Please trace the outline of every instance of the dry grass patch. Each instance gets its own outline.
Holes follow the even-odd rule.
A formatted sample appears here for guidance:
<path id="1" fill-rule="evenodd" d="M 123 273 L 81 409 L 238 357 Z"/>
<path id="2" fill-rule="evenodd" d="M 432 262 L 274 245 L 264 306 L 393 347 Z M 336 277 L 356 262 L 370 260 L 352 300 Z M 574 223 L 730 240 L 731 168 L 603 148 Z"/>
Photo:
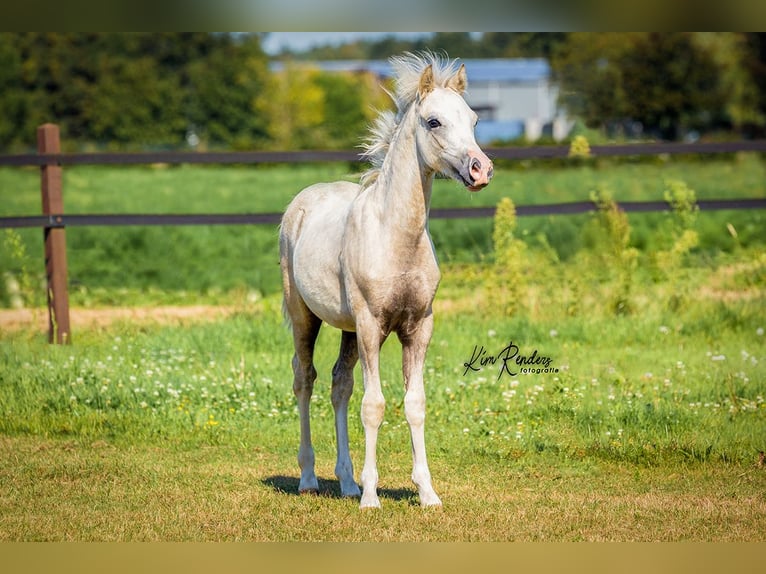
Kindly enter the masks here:
<path id="1" fill-rule="evenodd" d="M 381 466 L 382 511 L 360 512 L 356 501 L 339 498 L 330 463 L 317 468 L 323 480 L 320 496 L 299 496 L 293 458 L 251 449 L 212 447 L 183 452 L 151 447 L 116 448 L 104 442 L 89 445 L 32 438 L 7 438 L 0 441 L 0 481 L 3 485 L 0 501 L 0 540 L 91 541 L 509 541 L 678 541 L 753 541 L 766 539 L 766 471 L 722 465 L 695 465 L 669 478 L 665 470 L 620 465 L 583 463 L 580 467 L 561 472 L 547 459 L 504 464 L 465 464 L 438 458 L 432 463 L 436 484 L 446 504 L 442 509 L 421 509 L 408 479 L 408 456 L 391 454 Z"/>

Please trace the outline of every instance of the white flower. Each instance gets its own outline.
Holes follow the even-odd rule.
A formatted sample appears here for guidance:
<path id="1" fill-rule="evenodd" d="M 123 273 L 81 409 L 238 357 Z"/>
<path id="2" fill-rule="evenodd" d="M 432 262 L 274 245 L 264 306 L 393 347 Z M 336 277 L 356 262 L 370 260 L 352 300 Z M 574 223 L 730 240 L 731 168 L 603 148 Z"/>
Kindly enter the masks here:
<path id="1" fill-rule="evenodd" d="M 664 334 L 668 334 L 670 330 L 669 329 L 668 327 L 663 325 L 664 326 L 660 326 L 659 329 L 660 333 Z"/>
<path id="2" fill-rule="evenodd" d="M 756 329 L 756 335 L 761 336 L 765 335 L 764 334 L 764 328 L 762 327 L 760 327 Z"/>
<path id="3" fill-rule="evenodd" d="M 557 330 L 553 329 L 551 329 L 549 333 L 550 337 L 553 338 L 557 337 L 558 335 L 558 334 Z"/>

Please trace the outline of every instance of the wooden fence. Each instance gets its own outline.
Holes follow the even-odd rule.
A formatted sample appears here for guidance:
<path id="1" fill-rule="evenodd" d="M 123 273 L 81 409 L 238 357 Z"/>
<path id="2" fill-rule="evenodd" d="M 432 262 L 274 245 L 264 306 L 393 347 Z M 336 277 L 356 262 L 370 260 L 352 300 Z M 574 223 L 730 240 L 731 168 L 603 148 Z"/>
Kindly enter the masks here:
<path id="1" fill-rule="evenodd" d="M 37 154 L 0 155 L 0 166 L 39 166 L 41 174 L 42 215 L 30 216 L 0 217 L 0 228 L 40 227 L 44 230 L 45 256 L 49 317 L 49 342 L 71 343 L 67 281 L 67 266 L 65 228 L 69 226 L 160 225 L 198 225 L 277 224 L 282 216 L 278 213 L 230 214 L 133 214 L 65 215 L 62 192 L 62 169 L 64 165 L 200 164 L 248 164 L 345 161 L 362 162 L 359 153 L 351 151 L 226 152 L 75 153 L 61 154 L 59 127 L 54 124 L 44 124 L 37 129 Z M 640 156 L 667 154 L 712 154 L 744 152 L 766 152 L 766 140 L 731 142 L 661 143 L 591 146 L 591 156 L 598 157 Z M 565 146 L 533 146 L 526 147 L 486 148 L 485 152 L 492 158 L 518 160 L 567 158 L 570 149 Z M 594 205 L 590 202 L 517 206 L 518 216 L 573 214 L 593 211 Z M 766 199 L 726 199 L 697 201 L 701 210 L 766 208 Z M 431 218 L 494 217 L 495 207 L 431 209 Z M 663 211 L 668 209 L 667 202 L 621 202 L 619 207 L 627 212 Z"/>

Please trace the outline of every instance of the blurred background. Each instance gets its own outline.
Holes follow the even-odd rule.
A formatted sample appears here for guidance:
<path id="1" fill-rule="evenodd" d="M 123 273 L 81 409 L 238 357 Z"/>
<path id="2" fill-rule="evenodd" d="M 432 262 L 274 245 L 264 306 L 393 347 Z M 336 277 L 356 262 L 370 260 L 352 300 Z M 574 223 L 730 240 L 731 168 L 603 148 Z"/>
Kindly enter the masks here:
<path id="1" fill-rule="evenodd" d="M 758 153 L 687 154 L 616 158 L 588 156 L 589 145 L 659 141 L 679 142 L 736 140 L 766 137 L 766 33 L 690 33 L 468 32 L 76 33 L 0 33 L 0 154 L 35 152 L 37 126 L 49 121 L 59 125 L 64 152 L 357 149 L 377 111 L 391 107 L 389 57 L 407 51 L 429 50 L 463 60 L 469 75 L 468 103 L 481 116 L 476 135 L 482 147 L 554 144 L 578 152 L 577 157 L 515 161 L 497 159 L 493 184 L 479 194 L 462 193 L 451 181 L 436 180 L 432 208 L 494 207 L 508 198 L 518 205 L 577 202 L 609 197 L 618 202 L 664 201 L 681 189 L 685 202 L 766 197 L 763 156 Z M 276 226 L 74 226 L 67 229 L 71 295 L 74 306 L 250 301 L 280 293 Z M 241 165 L 66 166 L 62 174 L 66 214 L 142 214 L 281 213 L 296 192 L 318 181 L 357 180 L 365 166 L 356 161 Z M 669 213 L 629 213 L 630 233 L 617 241 L 626 249 L 637 249 L 648 282 L 678 275 L 659 270 L 660 253 L 673 252 L 680 262 L 707 269 L 722 256 L 739 256 L 747 248 L 757 260 L 765 242 L 762 209 L 705 211 L 682 226 L 697 235 L 684 243 Z M 529 247 L 528 278 L 543 269 L 582 268 L 581 256 L 608 252 L 591 225 L 592 214 L 521 217 L 512 235 Z M 0 249 L 0 307 L 40 306 L 46 293 L 40 229 L 4 229 Z M 493 217 L 434 220 L 430 228 L 440 261 L 462 277 L 463 265 L 491 266 L 498 259 Z M 39 168 L 0 168 L 0 217 L 40 214 Z M 759 285 L 763 270 L 746 273 Z M 613 261 L 588 267 L 613 269 Z"/>
<path id="2" fill-rule="evenodd" d="M 579 133 L 587 133 L 590 141 L 762 137 L 766 126 L 766 33 L 554 33 L 506 32 L 393 33 L 377 32 L 175 33 L 0 33 L 0 151 L 8 153 L 32 150 L 37 126 L 50 121 L 60 124 L 65 150 L 144 149 L 264 149 L 351 148 L 357 145 L 376 109 L 391 105 L 380 87 L 387 79 L 386 58 L 403 51 L 434 50 L 465 60 L 470 75 L 469 103 L 482 115 L 479 134 L 484 143 L 523 143 L 551 138 L 558 141 Z"/>

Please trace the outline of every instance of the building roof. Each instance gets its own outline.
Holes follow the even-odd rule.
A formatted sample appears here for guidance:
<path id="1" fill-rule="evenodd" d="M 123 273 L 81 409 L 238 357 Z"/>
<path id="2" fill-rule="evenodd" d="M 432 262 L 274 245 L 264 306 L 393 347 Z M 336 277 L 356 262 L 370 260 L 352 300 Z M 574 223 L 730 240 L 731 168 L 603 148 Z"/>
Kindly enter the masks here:
<path id="1" fill-rule="evenodd" d="M 487 82 L 491 81 L 510 82 L 535 82 L 548 79 L 550 75 L 550 67 L 547 61 L 541 58 L 534 58 L 526 59 L 517 58 L 513 59 L 465 59 L 460 61 L 465 64 L 469 82 Z M 315 66 L 325 71 L 332 72 L 358 72 L 367 71 L 372 72 L 381 77 L 389 77 L 393 74 L 390 64 L 384 60 L 327 60 L 323 61 L 306 62 L 305 65 Z M 271 62 L 271 71 L 280 71 L 284 69 L 284 63 L 280 61 Z"/>

